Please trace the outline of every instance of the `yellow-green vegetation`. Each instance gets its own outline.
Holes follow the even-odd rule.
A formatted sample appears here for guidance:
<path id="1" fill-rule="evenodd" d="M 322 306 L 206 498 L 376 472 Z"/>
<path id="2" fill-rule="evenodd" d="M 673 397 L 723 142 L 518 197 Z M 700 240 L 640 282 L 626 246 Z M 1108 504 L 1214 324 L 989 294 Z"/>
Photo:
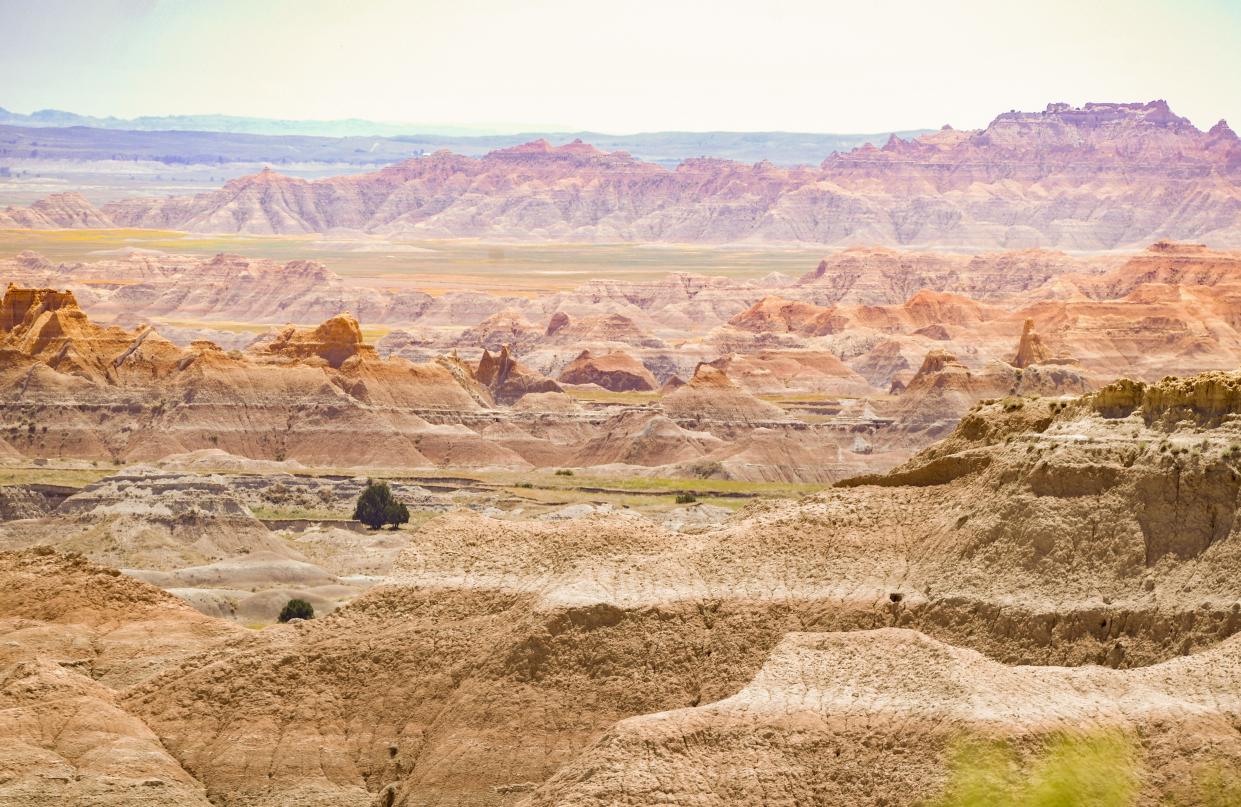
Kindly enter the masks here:
<path id="1" fill-rule="evenodd" d="M 777 404 L 806 404 L 844 402 L 854 400 L 856 396 L 844 396 L 819 392 L 780 392 L 776 393 L 760 393 L 755 397 Z"/>
<path id="2" fill-rule="evenodd" d="M 552 508 L 570 504 L 588 503 L 595 504 L 609 504 L 617 508 L 630 508 L 646 511 L 670 510 L 674 501 L 667 494 L 587 491 L 572 487 L 536 486 L 527 487 L 515 485 L 507 489 L 512 497 L 530 505 Z M 698 501 L 735 509 L 744 505 L 748 499 L 715 499 L 708 497 L 699 497 Z M 460 503 L 465 504 L 464 498 Z"/>
<path id="3" fill-rule="evenodd" d="M 333 510 L 318 508 L 285 507 L 269 505 L 254 505 L 249 508 L 254 516 L 263 520 L 347 520 L 351 516 L 345 509 Z"/>
<path id="4" fill-rule="evenodd" d="M 18 485 L 41 484 L 57 485 L 69 487 L 84 487 L 116 472 L 116 468 L 109 463 L 101 463 L 96 467 L 85 468 L 77 467 L 68 468 L 51 466 L 11 467 L 0 468 L 0 485 Z"/>
<path id="5" fill-rule="evenodd" d="M 33 249 L 54 261 L 74 262 L 115 258 L 122 249 L 135 248 L 209 257 L 221 251 L 282 261 L 305 259 L 319 260 L 338 274 L 418 287 L 432 293 L 460 290 L 479 290 L 527 297 L 569 289 L 599 277 L 636 281 L 656 281 L 675 271 L 746 279 L 760 277 L 776 270 L 796 277 L 814 266 L 822 258 L 820 249 L 774 247 L 744 248 L 693 245 L 593 244 L 498 244 L 469 239 L 398 241 L 365 238 L 339 239 L 314 235 L 255 236 L 251 235 L 202 235 L 160 230 L 113 229 L 105 230 L 0 230 L 0 258 Z"/>
<path id="6" fill-rule="evenodd" d="M 824 484 L 769 482 L 751 482 L 736 480 L 712 479 L 628 477 L 618 478 L 590 475 L 588 470 L 568 479 L 550 477 L 545 480 L 540 479 L 534 484 L 569 487 L 593 487 L 638 492 L 646 492 L 670 495 L 680 492 L 690 492 L 702 495 L 729 495 L 795 497 L 826 488 Z"/>
<path id="7" fill-rule="evenodd" d="M 600 388 L 566 386 L 565 390 L 568 395 L 578 401 L 593 403 L 622 404 L 635 405 L 657 401 L 660 397 L 660 393 L 656 391 L 637 391 L 615 392 Z"/>
<path id="8" fill-rule="evenodd" d="M 713 479 L 623 478 L 602 477 L 579 471 L 572 477 L 559 476 L 553 473 L 535 476 L 528 474 L 485 474 L 486 484 L 505 486 L 516 498 L 548 505 L 570 504 L 582 502 L 609 503 L 613 506 L 660 510 L 693 501 L 737 510 L 756 497 L 779 497 L 792 498 L 823 489 L 823 484 L 763 483 Z"/>
<path id="9" fill-rule="evenodd" d="M 1241 803 L 1241 772 L 1225 769 L 1216 764 L 1207 768 L 1194 779 L 1187 798 L 1174 801 L 1177 807 L 1182 803 L 1199 805 L 1203 807 L 1238 807 Z"/>
<path id="10" fill-rule="evenodd" d="M 1141 768 L 1136 745 L 1128 736 L 1118 731 L 1104 731 L 1086 735 L 1059 734 L 1049 739 L 1040 751 L 1024 764 L 1016 750 L 1005 742 L 970 739 L 960 741 L 952 751 L 950 779 L 944 793 L 928 807 L 1130 807 L 1134 805 L 1141 786 Z"/>
<path id="11" fill-rule="evenodd" d="M 1024 758 L 1010 743 L 969 738 L 957 743 L 950 754 L 950 779 L 943 793 L 927 807 L 1136 807 L 1142 787 L 1143 771 L 1138 744 L 1134 738 L 1116 729 L 1086 734 L 1059 734 L 1050 738 L 1038 751 Z M 1241 774 L 1216 765 L 1199 763 L 1190 775 L 1173 785 L 1174 795 L 1162 803 L 1170 807 L 1241 807 Z"/>

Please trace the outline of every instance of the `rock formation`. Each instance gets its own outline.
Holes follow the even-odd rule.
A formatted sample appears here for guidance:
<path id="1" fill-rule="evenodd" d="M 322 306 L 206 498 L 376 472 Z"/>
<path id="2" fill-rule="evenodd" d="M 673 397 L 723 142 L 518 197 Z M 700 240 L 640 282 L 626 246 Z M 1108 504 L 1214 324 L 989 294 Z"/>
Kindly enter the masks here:
<path id="1" fill-rule="evenodd" d="M 691 380 L 663 397 L 663 406 L 666 412 L 676 420 L 696 423 L 714 421 L 725 423 L 748 424 L 766 421 L 787 421 L 788 417 L 782 409 L 747 392 L 734 382 L 726 372 L 710 364 L 703 363 L 697 367 Z"/>
<path id="2" fill-rule="evenodd" d="M 559 381 L 568 384 L 594 384 L 607 390 L 616 392 L 637 391 L 652 391 L 660 386 L 654 376 L 639 361 L 629 354 L 619 350 L 600 355 L 592 354 L 590 350 L 584 350 L 560 372 Z"/>
<path id="3" fill-rule="evenodd" d="M 48 199 L 29 209 L 0 212 L 0 224 L 11 226 L 116 226 L 259 234 L 325 232 L 336 227 L 402 237 L 489 237 L 589 241 L 736 242 L 750 240 L 828 244 L 933 244 L 967 247 L 1107 249 L 1144 242 L 1157 235 L 1207 238 L 1220 245 L 1241 246 L 1237 209 L 1241 141 L 1225 124 L 1203 133 L 1159 101 L 1144 103 L 1051 104 L 1041 113 L 1001 113 L 982 131 L 943 130 L 907 141 L 893 137 L 882 149 L 870 145 L 828 156 L 821 165 L 780 168 L 764 161 L 750 166 L 719 159 L 689 159 L 672 170 L 578 142 L 555 147 L 541 140 L 472 158 L 441 152 L 393 165 L 373 173 L 310 181 L 282 176 L 270 170 L 230 181 L 217 191 L 186 197 L 125 199 L 96 209 L 73 198 Z"/>
<path id="4" fill-rule="evenodd" d="M 1141 799 L 1193 801 L 1195 776 L 1240 765 L 1236 599 L 1241 545 L 1230 502 L 1236 499 L 1241 375 L 1213 373 L 1155 383 L 1118 382 L 1081 398 L 999 400 L 974 407 L 949 436 L 888 474 L 858 477 L 801 499 L 759 501 L 712 528 L 675 534 L 632 512 L 550 520 L 496 519 L 462 511 L 442 515 L 405 546 L 384 586 L 362 594 L 328 618 L 252 631 L 198 613 L 147 583 L 45 548 L 0 554 L 0 660 L 8 682 L 3 721 L 12 742 L 0 794 L 14 802 L 39 797 L 97 801 L 106 792 L 132 803 L 409 803 L 451 799 L 481 804 L 648 803 L 655 798 L 741 805 L 769 796 L 911 806 L 936 798 L 961 737 L 1007 738 L 1031 750 L 1060 732 L 1120 731 L 1132 742 L 1142 771 Z M 662 417 L 630 412 L 592 450 L 617 463 L 727 451 L 722 441 Z M 139 502 L 161 484 L 190 497 L 191 477 L 120 476 L 80 496 L 84 513 Z M 245 580 L 271 558 L 259 557 L 179 570 L 180 578 Z M 728 390 L 727 377 L 707 364 L 684 389 Z M 217 488 L 204 487 L 204 502 L 217 518 L 236 516 Z M 959 373 L 949 356 L 935 356 L 923 376 Z M 745 770 L 782 771 L 772 783 L 758 784 Z M 314 742 L 314 765 L 295 752 Z"/>
<path id="5" fill-rule="evenodd" d="M 493 355 L 485 349 L 474 374 L 479 383 L 488 389 L 497 402 L 511 403 L 530 393 L 562 392 L 561 387 L 552 380 L 524 368 L 510 355 L 508 346 L 504 344 L 498 354 Z"/>
<path id="6" fill-rule="evenodd" d="M 1010 362 L 1014 367 L 1023 368 L 1045 362 L 1051 358 L 1050 353 L 1043 343 L 1041 338 L 1034 329 L 1034 320 L 1027 318 L 1024 322 L 1021 336 L 1014 359 Z"/>
<path id="7" fill-rule="evenodd" d="M 615 513 L 544 522 L 449 513 L 421 530 L 386 582 L 325 620 L 274 628 L 212 646 L 210 665 L 195 657 L 161 667 L 121 692 L 115 703 L 151 728 L 168 754 L 217 801 L 272 805 L 302 800 L 409 803 L 448 798 L 501 805 L 517 793 L 532 803 L 645 804 L 656 798 L 744 805 L 769 792 L 811 801 L 821 795 L 863 805 L 927 803 L 941 791 L 955 742 L 974 734 L 1032 749 L 1062 730 L 1126 732 L 1143 769 L 1141 799 L 1194 799 L 1191 780 L 1201 771 L 1234 769 L 1241 758 L 1236 732 L 1238 527 L 1227 506 L 1238 484 L 1219 470 L 1236 465 L 1241 376 L 1218 373 L 1152 384 L 1121 383 L 1080 399 L 997 401 L 976 407 L 950 436 L 889 474 L 862 477 L 798 500 L 757 502 L 715 529 L 676 536 L 638 515 Z M 4 618 L 16 607 L 43 610 L 55 574 L 23 583 L 20 605 L 0 598 Z M 291 751 L 313 740 L 318 753 L 312 767 Z M 656 439 L 677 438 L 675 424 L 649 422 Z M 783 771 L 772 783 L 756 784 L 749 770 Z"/>

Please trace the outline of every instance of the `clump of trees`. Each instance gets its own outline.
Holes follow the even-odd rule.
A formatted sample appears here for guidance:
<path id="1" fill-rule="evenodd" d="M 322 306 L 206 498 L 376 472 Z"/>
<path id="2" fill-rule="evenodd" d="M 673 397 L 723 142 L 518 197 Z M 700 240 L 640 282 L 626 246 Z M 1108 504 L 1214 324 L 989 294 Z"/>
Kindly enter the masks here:
<path id="1" fill-rule="evenodd" d="M 359 497 L 352 517 L 374 530 L 389 523 L 394 529 L 409 521 L 410 515 L 407 506 L 394 498 L 386 482 L 368 481 L 367 485 Z"/>
<path id="2" fill-rule="evenodd" d="M 286 623 L 293 619 L 301 619 L 305 620 L 314 618 L 314 610 L 310 603 L 301 599 L 291 599 L 285 605 L 279 615 L 278 621 L 282 623 Z"/>

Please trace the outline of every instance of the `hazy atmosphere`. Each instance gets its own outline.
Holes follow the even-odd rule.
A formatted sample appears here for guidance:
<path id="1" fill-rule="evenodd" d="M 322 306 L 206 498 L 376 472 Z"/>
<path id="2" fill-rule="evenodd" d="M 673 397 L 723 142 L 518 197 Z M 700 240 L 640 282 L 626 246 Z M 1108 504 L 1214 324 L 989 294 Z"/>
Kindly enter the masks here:
<path id="1" fill-rule="evenodd" d="M 1241 807 L 1241 136 L 1241 4 L 1232 0 L 985 2 L 568 2 L 0 0 L 0 623 L 0 807 Z"/>
<path id="2" fill-rule="evenodd" d="M 1052 0 L 1035 4 L 977 1 L 859 3 L 812 0 L 693 2 L 685 0 L 640 0 L 603 10 L 572 0 L 353 3 L 334 0 L 223 0 L 207 3 L 150 0 L 44 1 L 0 0 L 6 36 L 0 66 L 8 78 L 3 107 L 24 113 L 48 106 L 86 114 L 124 116 L 218 113 L 283 118 L 349 118 L 474 127 L 486 131 L 593 130 L 614 133 L 667 130 L 862 132 L 985 125 L 998 110 L 1039 108 L 1051 101 L 1168 98 L 1199 127 L 1241 116 L 1235 77 L 1241 73 L 1241 5 L 1231 0 Z"/>

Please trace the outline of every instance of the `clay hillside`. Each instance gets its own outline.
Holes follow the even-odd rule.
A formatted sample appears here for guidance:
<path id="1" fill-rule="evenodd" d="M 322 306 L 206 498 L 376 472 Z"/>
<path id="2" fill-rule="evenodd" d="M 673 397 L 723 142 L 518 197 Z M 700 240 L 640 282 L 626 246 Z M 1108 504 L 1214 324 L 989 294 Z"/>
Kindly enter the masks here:
<path id="1" fill-rule="evenodd" d="M 613 466 L 615 472 L 760 481 L 829 482 L 854 473 L 885 470 L 949 431 L 976 401 L 1026 395 L 1078 395 L 1123 377 L 1153 381 L 1168 375 L 1235 367 L 1241 360 L 1241 255 L 1194 245 L 1160 242 L 1139 253 L 1086 259 L 1042 251 L 955 256 L 862 249 L 835 253 L 799 278 L 750 282 L 680 274 L 652 284 L 595 281 L 572 291 L 535 298 L 508 298 L 473 292 L 433 297 L 414 290 L 379 290 L 350 283 L 314 263 L 140 256 L 59 265 L 27 252 L 0 267 L 20 282 L 64 284 L 77 293 L 12 286 L 4 298 L 0 326 L 0 434 L 10 454 L 51 459 L 150 460 L 187 451 L 219 449 L 241 457 L 331 466 L 503 468 Z M 396 326 L 374 346 L 366 342 L 350 305 Z M 322 324 L 274 327 L 289 312 Z M 272 322 L 249 331 L 226 330 L 230 321 Z"/>
<path id="2" fill-rule="evenodd" d="M 284 573 L 308 563 L 346 573 L 347 535 L 339 532 L 271 533 L 244 527 L 253 477 L 123 473 L 2 535 L 8 546 L 33 538 L 57 546 L 0 553 L 0 664 L 4 665 L 7 750 L 0 796 L 8 803 L 283 804 L 750 804 L 765 800 L 915 807 L 951 792 L 961 742 L 1007 743 L 1009 777 L 1042 776 L 1040 764 L 1066 737 L 1112 738 L 1123 747 L 1108 769 L 1142 771 L 1126 786 L 1135 804 L 1232 804 L 1241 760 L 1238 618 L 1241 542 L 1234 514 L 1241 459 L 1241 374 L 1220 372 L 1154 383 L 1122 382 L 1076 398 L 999 401 L 974 407 L 952 433 L 888 474 L 856 478 L 800 499 L 757 501 L 713 526 L 676 527 L 630 511 L 563 519 L 500 518 L 457 508 L 435 518 L 381 562 L 381 582 L 324 617 L 254 630 L 203 615 L 135 575 L 207 604 L 212 579 L 237 589 L 274 564 L 271 539 L 284 544 Z M 189 536 L 148 503 L 152 484 L 180 492 L 212 482 L 197 530 L 230 523 L 238 544 L 198 548 L 232 558 L 161 579 L 151 567 Z M 108 551 L 114 564 L 140 567 L 126 575 L 98 564 Z M 152 530 L 166 537 L 157 557 Z"/>
<path id="3" fill-rule="evenodd" d="M 0 227 L 144 227 L 210 233 L 309 233 L 343 229 L 400 237 L 485 237 L 528 240 L 718 242 L 760 241 L 828 244 L 933 245 L 976 248 L 1049 246 L 1083 250 L 1136 246 L 1165 236 L 1241 247 L 1241 223 L 1238 219 L 1241 141 L 1223 120 L 1204 133 L 1160 101 L 1145 103 L 1052 104 L 1040 113 L 1008 112 L 979 131 L 944 130 L 908 141 L 893 136 L 881 149 L 870 145 L 827 157 L 821 165 L 785 168 L 764 162 L 748 165 L 717 159 L 688 159 L 673 169 L 639 161 L 624 152 L 606 153 L 579 141 L 554 148 L 543 139 L 474 158 L 441 152 L 362 175 L 307 181 L 265 170 L 192 197 L 133 198 L 96 207 L 76 193 L 58 194 L 29 207 L 0 211 Z"/>
<path id="4" fill-rule="evenodd" d="M 426 363 L 379 357 L 363 340 L 357 321 L 344 314 L 311 328 L 274 329 L 244 350 L 226 351 L 206 340 L 179 347 L 148 327 L 132 331 L 92 324 L 70 292 L 9 287 L 0 305 L 0 406 L 4 452 L 7 457 L 118 462 L 150 461 L 194 451 L 217 450 L 243 458 L 333 467 L 462 468 L 521 471 L 537 467 L 611 465 L 613 472 L 761 481 L 824 482 L 869 468 L 873 448 L 862 438 L 887 423 L 875 415 L 813 425 L 761 399 L 706 363 L 666 402 L 637 401 L 582 408 L 554 381 L 522 366 L 504 347 L 496 356 L 484 350 L 476 364 L 448 354 Z M 649 385 L 652 375 L 630 358 L 628 367 Z"/>

